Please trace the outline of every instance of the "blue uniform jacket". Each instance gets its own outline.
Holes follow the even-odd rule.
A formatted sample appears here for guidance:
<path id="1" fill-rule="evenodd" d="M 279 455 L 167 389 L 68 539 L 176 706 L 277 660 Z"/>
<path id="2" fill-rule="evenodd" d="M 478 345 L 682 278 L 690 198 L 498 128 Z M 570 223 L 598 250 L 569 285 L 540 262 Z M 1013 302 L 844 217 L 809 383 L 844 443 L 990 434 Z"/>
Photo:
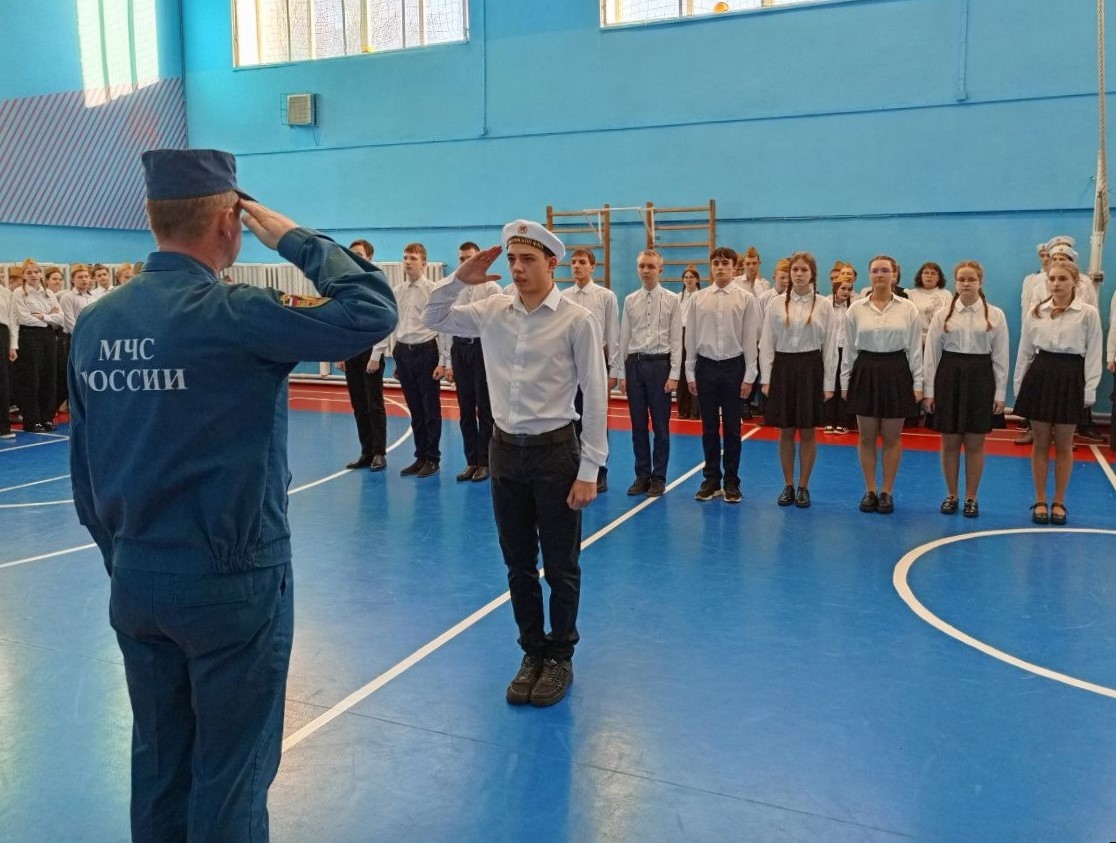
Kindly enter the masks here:
<path id="1" fill-rule="evenodd" d="M 136 279 L 84 309 L 73 332 L 69 370 L 72 483 L 77 514 L 102 551 L 107 570 L 117 567 L 179 574 L 241 571 L 286 563 L 291 557 L 287 504 L 288 375 L 298 361 L 344 360 L 375 344 L 395 328 L 398 310 L 385 274 L 317 232 L 301 228 L 285 234 L 277 251 L 304 272 L 325 298 L 295 298 L 276 291 L 224 283 L 207 267 L 182 253 L 154 252 Z"/>

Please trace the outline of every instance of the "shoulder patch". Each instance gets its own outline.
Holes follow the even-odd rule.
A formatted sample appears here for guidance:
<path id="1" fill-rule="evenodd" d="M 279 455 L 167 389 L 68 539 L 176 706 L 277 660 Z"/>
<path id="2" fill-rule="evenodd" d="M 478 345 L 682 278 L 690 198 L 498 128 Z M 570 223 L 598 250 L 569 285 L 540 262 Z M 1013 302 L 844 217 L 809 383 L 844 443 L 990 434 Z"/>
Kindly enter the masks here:
<path id="1" fill-rule="evenodd" d="M 303 296 L 285 293 L 280 298 L 281 304 L 286 307 L 301 308 L 309 308 L 322 306 L 332 300 L 328 297 L 316 296 Z"/>

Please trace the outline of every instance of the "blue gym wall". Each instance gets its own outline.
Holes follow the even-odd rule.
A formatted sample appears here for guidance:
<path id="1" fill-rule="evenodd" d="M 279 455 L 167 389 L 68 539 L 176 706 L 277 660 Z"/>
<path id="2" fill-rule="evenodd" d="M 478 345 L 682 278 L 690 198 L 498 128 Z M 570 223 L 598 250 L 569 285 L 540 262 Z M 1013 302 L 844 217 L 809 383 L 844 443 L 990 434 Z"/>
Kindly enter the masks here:
<path id="1" fill-rule="evenodd" d="M 539 3 L 516 0 L 472 0 L 469 43 L 280 66 L 233 70 L 229 0 L 192 0 L 181 4 L 181 34 L 190 145 L 223 147 L 238 154 L 242 183 L 264 201 L 341 239 L 365 235 L 377 245 L 377 257 L 396 259 L 406 241 L 423 240 L 434 260 L 452 261 L 461 239 L 495 242 L 501 223 L 518 216 L 542 217 L 547 207 L 697 204 L 717 199 L 719 242 L 760 248 L 768 275 L 776 257 L 803 248 L 813 251 L 824 269 L 839 257 L 863 268 L 870 255 L 891 252 L 910 274 L 925 259 L 948 266 L 965 257 L 985 263 L 989 293 L 1017 328 L 1019 280 L 1034 268 L 1034 245 L 1055 233 L 1071 232 L 1086 260 L 1096 151 L 1095 9 L 1091 3 L 1060 3 L 1053 19 L 1049 0 L 855 0 L 600 31 L 597 0 Z M 14 39 L 61 55 L 0 79 L 0 98 L 73 84 L 71 3 L 33 4 L 0 0 L 0 15 L 24 20 Z M 635 288 L 634 261 L 643 231 L 632 214 L 614 228 L 613 285 L 620 295 Z M 319 125 L 311 130 L 281 123 L 281 96 L 299 90 L 318 94 Z M 0 255 L 36 250 L 60 232 L 0 226 Z M 123 247 L 134 251 L 137 234 L 98 233 L 113 260 Z M 244 260 L 270 259 L 259 245 L 246 241 Z"/>

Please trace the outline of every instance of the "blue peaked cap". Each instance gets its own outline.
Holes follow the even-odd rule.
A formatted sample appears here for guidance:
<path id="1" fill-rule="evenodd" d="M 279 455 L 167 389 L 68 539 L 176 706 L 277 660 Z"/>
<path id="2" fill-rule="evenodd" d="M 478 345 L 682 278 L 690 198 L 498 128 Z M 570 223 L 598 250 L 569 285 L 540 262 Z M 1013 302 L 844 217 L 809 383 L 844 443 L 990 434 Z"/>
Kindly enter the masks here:
<path id="1" fill-rule="evenodd" d="M 210 149 L 156 149 L 142 153 L 142 162 L 144 166 L 147 200 L 171 200 L 195 198 L 234 191 L 242 198 L 254 201 L 250 195 L 239 189 L 237 185 L 235 156 L 227 152 Z"/>

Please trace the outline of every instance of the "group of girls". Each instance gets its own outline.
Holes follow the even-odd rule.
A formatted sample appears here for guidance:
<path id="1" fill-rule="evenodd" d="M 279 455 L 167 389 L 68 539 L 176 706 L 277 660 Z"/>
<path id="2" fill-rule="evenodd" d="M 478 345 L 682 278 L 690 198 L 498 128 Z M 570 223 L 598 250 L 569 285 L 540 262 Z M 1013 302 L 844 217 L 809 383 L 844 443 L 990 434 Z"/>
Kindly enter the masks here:
<path id="1" fill-rule="evenodd" d="M 816 427 L 837 426 L 835 413 L 856 416 L 858 455 L 865 485 L 860 511 L 887 514 L 894 511 L 893 490 L 902 455 L 901 434 L 905 420 L 924 411 L 941 437 L 941 461 L 947 492 L 940 513 L 979 516 L 978 490 L 984 465 L 984 440 L 994 426 L 1002 426 L 1009 364 L 1009 339 L 1005 313 L 985 299 L 983 269 L 977 261 L 963 261 L 954 268 L 954 293 L 947 293 L 941 267 L 928 263 L 919 270 L 915 289 L 898 290 L 898 263 L 888 255 L 875 256 L 868 265 L 870 287 L 862 297 L 854 297 L 855 270 L 846 264 L 835 267 L 830 296 L 817 293 L 817 266 L 812 254 L 801 252 L 788 259 L 789 284 L 761 302 L 760 377 L 767 404 L 765 424 L 779 428 L 779 455 L 785 483 L 778 504 L 810 506 L 809 481 L 816 457 Z M 1038 523 L 1066 524 L 1065 494 L 1073 464 L 1072 443 L 1074 429 L 1094 402 L 1103 366 L 1101 323 L 1097 309 L 1074 295 L 1080 270 L 1069 257 L 1050 264 L 1048 295 L 1024 317 L 1015 370 L 1015 412 L 1033 421 L 1032 469 L 1035 491 L 1032 520 Z M 1049 448 L 1055 446 L 1054 497 L 1047 496 Z M 960 488 L 961 453 L 965 463 L 964 496 Z M 844 392 L 845 407 L 833 400 Z"/>

